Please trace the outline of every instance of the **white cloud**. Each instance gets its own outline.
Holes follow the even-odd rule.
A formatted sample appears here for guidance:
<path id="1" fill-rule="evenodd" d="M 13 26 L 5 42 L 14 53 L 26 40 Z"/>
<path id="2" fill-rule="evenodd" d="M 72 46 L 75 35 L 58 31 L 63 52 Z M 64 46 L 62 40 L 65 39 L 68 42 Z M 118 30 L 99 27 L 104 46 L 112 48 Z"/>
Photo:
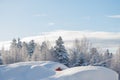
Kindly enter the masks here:
<path id="1" fill-rule="evenodd" d="M 62 37 L 65 42 L 66 46 L 74 45 L 70 42 L 76 39 L 83 39 L 81 38 L 85 37 L 92 42 L 95 47 L 106 48 L 107 50 L 107 48 L 111 50 L 109 51 L 115 52 L 117 48 L 120 44 L 120 32 L 110 32 L 94 31 L 87 31 L 89 30 L 83 31 L 74 31 L 60 30 L 56 30 L 58 31 L 48 32 L 44 32 L 40 34 L 42 35 L 36 36 L 26 37 L 22 39 L 22 41 L 29 42 L 31 40 L 35 40 L 35 42 L 40 43 L 46 40 L 49 40 L 51 43 L 52 44 L 54 45 L 56 39 L 57 40 L 59 36 L 63 36 Z M 0 50 L 4 45 L 5 49 L 7 49 L 5 48 L 9 49 L 10 43 L 11 42 L 0 42 Z M 51 22 L 50 21 L 49 25 L 55 25 L 55 23 Z"/>
<path id="2" fill-rule="evenodd" d="M 106 17 L 113 18 L 120 18 L 120 15 L 110 15 L 112 16 L 108 16 Z"/>
<path id="3" fill-rule="evenodd" d="M 46 17 L 48 15 L 46 14 L 35 14 L 32 16 L 41 17 Z"/>
<path id="4" fill-rule="evenodd" d="M 49 26 L 52 26 L 56 24 L 53 22 L 48 23 Z"/>

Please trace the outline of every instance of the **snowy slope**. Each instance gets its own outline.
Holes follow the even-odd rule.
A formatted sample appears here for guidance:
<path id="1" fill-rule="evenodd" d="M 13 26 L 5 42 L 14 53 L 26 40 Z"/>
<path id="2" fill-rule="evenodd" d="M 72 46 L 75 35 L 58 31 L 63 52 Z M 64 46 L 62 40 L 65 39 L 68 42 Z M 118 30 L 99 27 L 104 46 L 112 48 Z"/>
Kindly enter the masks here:
<path id="1" fill-rule="evenodd" d="M 0 66 L 0 80 L 118 80 L 117 77 L 118 79 L 118 74 L 115 72 L 109 69 L 101 67 L 88 66 L 84 67 L 80 67 L 68 68 L 65 66 L 59 63 L 47 61 L 44 61 L 40 62 L 24 62 L 18 63 L 7 65 Z M 60 67 L 64 70 L 62 71 L 55 71 L 56 67 L 57 68 Z"/>
<path id="2" fill-rule="evenodd" d="M 59 63 L 46 61 L 47 62 L 43 61 L 39 61 L 41 62 L 24 62 L 18 63 L 7 65 L 0 66 L 0 80 L 40 80 L 50 76 L 55 75 L 55 69 L 59 67 L 61 67 L 63 69 L 67 69 L 67 67 Z"/>
<path id="3" fill-rule="evenodd" d="M 60 80 L 118 80 L 118 76 L 117 73 L 109 69 L 101 67 L 89 66 L 86 66 L 82 67 L 78 67 L 70 68 L 56 74 L 53 79 Z"/>

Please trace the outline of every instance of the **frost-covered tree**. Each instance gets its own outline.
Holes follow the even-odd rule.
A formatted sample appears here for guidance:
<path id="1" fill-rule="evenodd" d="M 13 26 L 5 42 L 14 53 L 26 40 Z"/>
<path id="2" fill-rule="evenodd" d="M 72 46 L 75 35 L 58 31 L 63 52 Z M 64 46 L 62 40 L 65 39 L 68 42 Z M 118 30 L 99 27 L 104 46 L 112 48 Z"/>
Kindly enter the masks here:
<path id="1" fill-rule="evenodd" d="M 33 53 L 35 49 L 35 45 L 36 45 L 34 41 L 35 40 L 31 40 L 28 44 L 28 53 L 31 59 Z"/>
<path id="2" fill-rule="evenodd" d="M 101 65 L 106 67 L 110 67 L 111 63 L 112 56 L 112 52 L 111 54 L 108 49 L 107 49 L 103 55 L 102 58 L 103 58 L 101 62 L 104 62 L 102 63 L 101 64 Z"/>
<path id="3" fill-rule="evenodd" d="M 52 59 L 52 55 L 50 51 L 50 45 L 49 41 L 43 41 L 40 48 L 41 50 L 41 54 L 43 58 L 44 61 L 52 60 L 51 57 Z"/>
<path id="4" fill-rule="evenodd" d="M 40 50 L 40 45 L 37 44 L 35 47 L 34 54 L 33 52 L 32 59 L 34 61 L 42 61 L 42 58 Z"/>
<path id="5" fill-rule="evenodd" d="M 72 65 L 70 66 L 79 66 L 83 65 L 84 61 L 84 57 L 85 59 L 84 55 L 81 50 L 80 40 L 76 39 L 74 42 L 74 43 L 71 56 L 72 56 Z"/>
<path id="6" fill-rule="evenodd" d="M 53 55 L 54 53 L 54 58 L 56 58 L 56 61 L 68 66 L 69 62 L 68 54 L 66 49 L 65 48 L 63 44 L 64 44 L 63 39 L 62 41 L 62 37 L 59 37 L 57 41 L 56 39 L 56 45 L 54 47 L 54 51 Z"/>
<path id="7" fill-rule="evenodd" d="M 10 62 L 9 57 L 10 59 L 8 52 L 4 50 L 4 46 L 1 51 L 1 56 L 3 64 L 9 64 L 9 60 Z"/>
<path id="8" fill-rule="evenodd" d="M 20 52 L 21 56 L 21 60 L 22 62 L 25 61 L 29 61 L 28 48 L 27 44 L 28 43 L 24 42 L 23 41 L 21 51 Z"/>
<path id="9" fill-rule="evenodd" d="M 19 62 L 23 61 L 23 58 L 22 54 L 23 56 L 22 51 L 22 43 L 19 37 L 17 43 L 17 49 L 16 47 L 17 51 L 17 62 Z"/>
<path id="10" fill-rule="evenodd" d="M 18 55 L 19 57 L 17 47 L 17 43 L 16 39 L 13 39 L 13 40 L 10 46 L 9 54 L 10 56 L 9 55 L 10 59 L 10 62 L 13 63 L 18 62 Z"/>
<path id="11" fill-rule="evenodd" d="M 68 50 L 69 52 L 69 60 L 70 62 L 69 67 L 73 67 L 77 65 L 76 64 L 78 58 L 78 54 L 74 49 L 70 49 Z"/>
<path id="12" fill-rule="evenodd" d="M 54 48 L 52 46 L 49 51 L 49 56 L 50 54 L 49 59 L 49 61 L 56 61 L 56 59 L 54 55 Z"/>
<path id="13" fill-rule="evenodd" d="M 73 44 L 72 51 L 71 49 L 70 58 L 72 59 L 70 59 L 72 62 L 72 66 L 83 66 L 88 65 L 89 59 L 89 51 L 91 47 L 91 43 L 85 38 L 84 38 L 80 40 L 76 39 Z"/>
<path id="14" fill-rule="evenodd" d="M 91 48 L 90 53 L 90 65 L 99 65 L 100 59 L 99 53 L 98 52 L 96 48 Z"/>
<path id="15" fill-rule="evenodd" d="M 2 62 L 2 55 L 0 51 L 0 65 L 4 64 Z"/>
<path id="16" fill-rule="evenodd" d="M 20 50 L 22 47 L 22 43 L 19 37 L 18 39 L 17 46 Z"/>
<path id="17" fill-rule="evenodd" d="M 18 37 L 18 41 L 15 39 L 13 39 L 13 40 L 10 47 L 9 54 L 10 62 L 12 63 L 24 61 L 22 59 L 22 51 L 21 53 L 22 47 L 22 43 Z"/>
<path id="18" fill-rule="evenodd" d="M 111 62 L 111 68 L 117 72 L 118 72 L 119 74 L 120 75 L 120 46 L 117 51 L 116 54 L 114 54 L 114 55 Z M 120 76 L 119 76 L 120 77 Z"/>
<path id="19" fill-rule="evenodd" d="M 41 49 L 41 54 L 44 62 L 45 60 L 46 62 L 48 55 L 47 57 L 49 50 L 49 49 L 46 42 L 44 42 L 46 41 L 42 42 L 40 49 Z"/>

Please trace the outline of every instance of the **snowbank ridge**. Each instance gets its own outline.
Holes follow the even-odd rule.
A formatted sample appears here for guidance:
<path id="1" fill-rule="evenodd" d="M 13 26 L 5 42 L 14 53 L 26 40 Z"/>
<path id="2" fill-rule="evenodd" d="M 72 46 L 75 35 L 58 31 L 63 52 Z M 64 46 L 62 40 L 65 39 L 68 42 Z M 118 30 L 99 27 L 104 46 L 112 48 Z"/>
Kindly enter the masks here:
<path id="1" fill-rule="evenodd" d="M 93 66 L 87 66 L 79 67 L 67 68 L 66 66 L 56 62 L 46 61 L 40 61 L 36 62 L 32 61 L 34 62 L 23 62 L 0 66 L 0 80 L 118 80 L 118 74 L 114 71 L 103 67 Z M 58 67 L 62 68 L 62 71 L 55 71 L 56 67 L 57 69 Z"/>

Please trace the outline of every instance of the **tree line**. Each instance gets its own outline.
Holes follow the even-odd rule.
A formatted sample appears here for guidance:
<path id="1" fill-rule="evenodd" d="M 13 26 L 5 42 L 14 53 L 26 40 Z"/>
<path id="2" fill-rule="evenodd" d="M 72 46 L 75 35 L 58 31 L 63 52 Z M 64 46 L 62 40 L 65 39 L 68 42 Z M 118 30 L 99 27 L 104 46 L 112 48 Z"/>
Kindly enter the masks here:
<path id="1" fill-rule="evenodd" d="M 32 40 L 28 43 L 24 42 L 22 42 L 19 37 L 18 40 L 14 39 L 13 39 L 11 43 L 10 48 L 9 50 L 5 50 L 4 47 L 1 51 L 1 60 L 3 64 L 9 64 L 18 62 L 35 61 L 53 61 L 61 63 L 69 67 L 82 66 L 92 65 L 95 66 L 102 66 L 110 68 L 120 73 L 120 46 L 118 49 L 115 54 L 110 53 L 108 49 L 105 51 L 102 50 L 92 46 L 92 45 L 89 40 L 86 39 L 88 38 L 84 38 L 80 40 L 79 39 L 75 39 L 72 43 L 73 43 L 72 47 L 66 49 L 64 45 L 64 40 L 63 42 L 61 35 L 56 41 L 54 46 L 51 46 L 49 41 L 43 41 L 40 45 L 39 43 L 35 43 L 34 40 Z"/>

